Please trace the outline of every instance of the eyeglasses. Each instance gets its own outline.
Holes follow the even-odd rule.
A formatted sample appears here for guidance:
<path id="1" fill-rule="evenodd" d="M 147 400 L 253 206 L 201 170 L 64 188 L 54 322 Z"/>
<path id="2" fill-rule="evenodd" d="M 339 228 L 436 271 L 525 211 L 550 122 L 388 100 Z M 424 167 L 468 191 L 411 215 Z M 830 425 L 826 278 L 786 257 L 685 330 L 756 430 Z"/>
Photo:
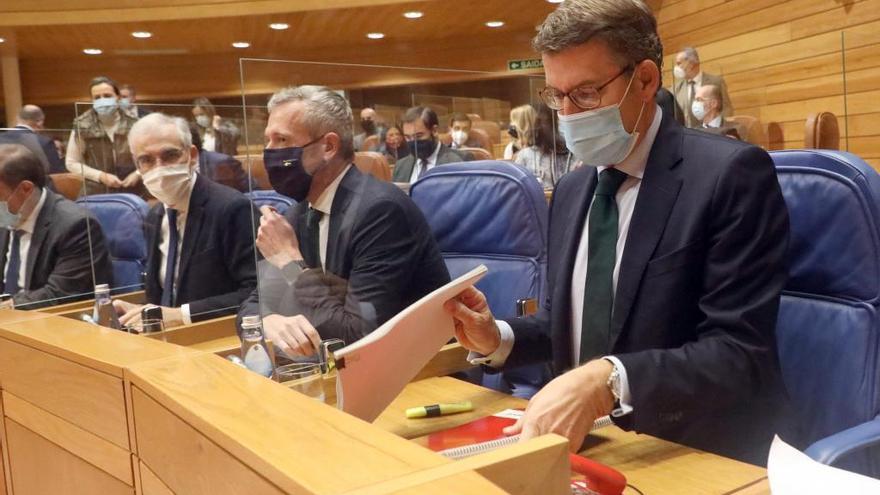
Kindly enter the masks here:
<path id="1" fill-rule="evenodd" d="M 562 110 L 564 106 L 564 100 L 567 96 L 575 106 L 582 110 L 590 110 L 598 107 L 601 103 L 601 98 L 600 91 L 622 75 L 632 69 L 632 65 L 628 65 L 609 80 L 600 86 L 596 87 L 586 85 L 576 88 L 569 93 L 565 93 L 553 87 L 548 86 L 539 91 L 539 95 L 544 103 L 550 108 L 554 110 Z"/>
<path id="2" fill-rule="evenodd" d="M 164 164 L 171 164 L 178 163 L 181 159 L 184 153 L 184 149 L 174 148 L 168 148 L 161 150 L 158 154 L 158 158 L 154 155 L 147 154 L 141 155 L 136 158 L 136 166 L 141 171 L 145 171 L 151 169 L 157 165 L 157 160 Z"/>

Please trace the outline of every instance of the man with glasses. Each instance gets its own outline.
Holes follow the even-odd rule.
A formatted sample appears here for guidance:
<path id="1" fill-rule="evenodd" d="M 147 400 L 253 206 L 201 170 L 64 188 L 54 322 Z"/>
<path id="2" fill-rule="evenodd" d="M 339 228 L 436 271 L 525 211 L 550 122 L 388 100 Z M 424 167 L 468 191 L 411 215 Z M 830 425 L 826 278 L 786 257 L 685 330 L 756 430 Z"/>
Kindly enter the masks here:
<path id="1" fill-rule="evenodd" d="M 161 306 L 166 328 L 235 313 L 241 303 L 256 286 L 254 242 L 255 211 L 250 201 L 241 193 L 193 173 L 199 164 L 198 149 L 192 145 L 189 126 L 185 120 L 160 113 L 151 113 L 134 124 L 128 137 L 137 170 L 150 193 L 161 202 L 150 210 L 145 225 L 148 257 L 145 284 L 146 299 L 148 303 Z M 118 300 L 113 302 L 123 325 L 134 324 L 140 321 L 142 306 Z"/>
<path id="2" fill-rule="evenodd" d="M 595 418 L 610 414 L 619 426 L 755 463 L 764 463 L 782 401 L 774 334 L 780 292 L 786 279 L 785 255 L 788 241 L 788 216 L 770 157 L 760 148 L 681 127 L 659 109 L 654 99 L 661 83 L 662 47 L 650 8 L 639 0 L 568 0 L 545 20 L 532 44 L 542 54 L 548 86 L 540 95 L 556 113 L 568 148 L 586 165 L 564 176 L 556 187 L 551 208 L 549 240 L 548 297 L 536 316 L 496 323 L 480 291 L 470 288 L 446 304 L 456 321 L 456 335 L 475 360 L 495 369 L 550 359 L 558 376 L 532 398 L 523 419 L 506 432 L 527 437 L 553 432 L 569 437 L 572 449 L 579 449 Z"/>

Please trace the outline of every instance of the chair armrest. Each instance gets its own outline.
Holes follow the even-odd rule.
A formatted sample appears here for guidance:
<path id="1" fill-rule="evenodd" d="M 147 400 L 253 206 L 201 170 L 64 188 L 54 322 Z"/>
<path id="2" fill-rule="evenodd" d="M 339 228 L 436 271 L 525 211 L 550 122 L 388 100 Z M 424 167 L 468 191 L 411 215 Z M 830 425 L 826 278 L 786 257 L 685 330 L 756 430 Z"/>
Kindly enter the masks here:
<path id="1" fill-rule="evenodd" d="M 818 462 L 828 465 L 833 465 L 842 457 L 852 452 L 875 445 L 880 444 L 880 416 L 872 420 L 839 432 L 815 442 L 805 450 L 806 454 Z"/>

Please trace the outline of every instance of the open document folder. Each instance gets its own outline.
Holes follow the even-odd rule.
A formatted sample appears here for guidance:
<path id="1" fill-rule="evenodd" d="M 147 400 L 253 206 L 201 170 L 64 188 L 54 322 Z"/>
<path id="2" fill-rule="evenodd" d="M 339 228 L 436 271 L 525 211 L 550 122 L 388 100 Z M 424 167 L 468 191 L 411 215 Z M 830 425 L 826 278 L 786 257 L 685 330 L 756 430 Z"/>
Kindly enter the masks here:
<path id="1" fill-rule="evenodd" d="M 768 462 L 768 476 L 772 494 L 777 495 L 783 495 L 876 494 L 880 493 L 880 481 L 872 478 L 818 463 L 805 454 L 792 447 L 776 436 L 772 442 Z"/>
<path id="2" fill-rule="evenodd" d="M 404 388 L 442 347 L 454 337 L 454 321 L 443 309 L 444 303 L 481 279 L 489 271 L 483 264 L 424 297 L 408 307 L 362 339 L 334 353 L 338 371 L 337 386 L 337 408 L 371 423 L 399 394 Z"/>

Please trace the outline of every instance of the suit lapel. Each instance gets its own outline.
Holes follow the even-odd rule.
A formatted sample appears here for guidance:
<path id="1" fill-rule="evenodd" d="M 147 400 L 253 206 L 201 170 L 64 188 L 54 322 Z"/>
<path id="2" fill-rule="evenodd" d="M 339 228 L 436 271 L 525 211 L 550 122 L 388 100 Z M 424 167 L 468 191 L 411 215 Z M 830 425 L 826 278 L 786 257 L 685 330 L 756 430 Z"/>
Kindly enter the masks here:
<path id="1" fill-rule="evenodd" d="M 351 229 L 349 224 L 352 220 L 346 213 L 357 193 L 358 186 L 361 182 L 356 179 L 363 177 L 353 165 L 340 182 L 332 203 L 327 243 L 327 258 L 324 262 L 325 271 L 330 271 L 340 276 L 343 272 L 342 262 L 337 247 L 348 246 L 348 239 L 342 239 L 341 235 L 348 235 Z"/>
<path id="2" fill-rule="evenodd" d="M 652 148 L 638 194 L 620 267 L 611 324 L 611 348 L 613 348 L 622 331 L 630 312 L 641 282 L 643 273 L 665 229 L 669 215 L 675 203 L 682 181 L 670 170 L 681 161 L 681 148 L 683 135 L 679 126 L 672 120 L 672 116 L 664 115 Z"/>
<path id="3" fill-rule="evenodd" d="M 46 199 L 38 217 L 34 225 L 34 232 L 31 237 L 31 243 L 27 254 L 25 278 L 25 284 L 24 289 L 30 289 L 33 270 L 36 262 L 51 226 L 53 214 L 55 206 L 54 195 L 51 191 L 46 190 Z"/>
<path id="4" fill-rule="evenodd" d="M 200 233 L 202 229 L 202 219 L 204 215 L 205 204 L 209 198 L 207 181 L 210 180 L 203 177 L 196 180 L 190 199 L 189 210 L 187 213 L 186 222 L 181 250 L 179 254 L 180 260 L 177 276 L 177 281 L 178 293 L 174 299 L 180 298 L 180 288 L 186 287 L 186 275 L 196 248 L 200 243 Z"/>

